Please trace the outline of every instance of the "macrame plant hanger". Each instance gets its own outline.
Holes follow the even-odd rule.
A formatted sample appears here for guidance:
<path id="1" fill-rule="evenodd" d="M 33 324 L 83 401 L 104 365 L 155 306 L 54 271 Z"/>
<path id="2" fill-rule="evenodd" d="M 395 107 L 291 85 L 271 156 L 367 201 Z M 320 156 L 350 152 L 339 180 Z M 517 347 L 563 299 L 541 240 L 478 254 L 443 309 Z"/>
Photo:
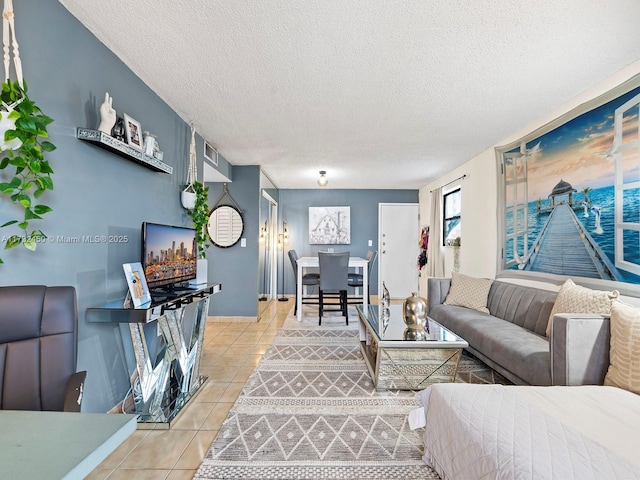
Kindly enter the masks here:
<path id="1" fill-rule="evenodd" d="M 4 58 L 5 80 L 10 79 L 10 46 L 13 46 L 14 67 L 16 73 L 17 81 L 21 88 L 24 88 L 21 60 L 19 56 L 19 46 L 16 38 L 14 16 L 12 0 L 4 0 L 3 19 L 3 44 Z M 18 100 L 14 107 L 22 100 Z"/>
<path id="2" fill-rule="evenodd" d="M 16 38 L 14 16 L 12 0 L 4 0 L 3 17 L 3 42 L 5 82 L 10 79 L 10 72 L 11 56 L 10 47 L 13 46 L 13 61 L 17 82 L 22 89 L 24 89 L 23 75 L 21 61 L 19 54 L 19 46 Z M 14 150 L 20 147 L 22 143 L 21 139 L 15 138 L 7 142 L 4 139 L 4 132 L 15 129 L 15 119 L 9 118 L 9 115 L 24 98 L 23 96 L 10 104 L 2 103 L 0 110 L 1 117 L 0 124 L 0 151 L 9 150 Z"/>
<path id="3" fill-rule="evenodd" d="M 196 151 L 195 132 L 195 128 L 192 123 L 191 128 L 191 138 L 189 156 L 189 164 L 187 176 L 187 185 L 185 189 L 186 190 L 190 189 L 191 191 L 195 192 L 193 185 L 197 180 L 197 174 Z"/>
<path id="4" fill-rule="evenodd" d="M 196 146 L 195 137 L 195 128 L 192 123 L 191 128 L 191 139 L 189 153 L 189 163 L 186 182 L 186 186 L 181 193 L 181 200 L 183 207 L 189 210 L 193 209 L 196 203 L 197 195 L 194 185 L 197 180 Z"/>
<path id="5" fill-rule="evenodd" d="M 226 196 L 228 197 L 230 201 L 232 206 L 235 207 L 238 212 L 242 214 L 243 210 L 237 204 L 229 192 L 227 187 L 227 183 L 223 183 L 223 191 L 216 201 L 213 205 L 212 210 L 220 206 L 225 205 L 230 205 L 227 203 L 221 204 L 222 199 Z"/>

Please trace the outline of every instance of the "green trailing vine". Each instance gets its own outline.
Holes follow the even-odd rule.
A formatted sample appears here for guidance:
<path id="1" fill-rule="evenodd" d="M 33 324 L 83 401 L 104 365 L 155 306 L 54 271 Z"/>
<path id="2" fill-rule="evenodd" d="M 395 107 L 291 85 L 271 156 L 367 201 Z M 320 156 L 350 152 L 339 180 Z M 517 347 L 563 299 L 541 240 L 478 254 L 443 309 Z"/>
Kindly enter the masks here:
<path id="1" fill-rule="evenodd" d="M 8 113 L 3 110 L 0 115 L 7 116 L 9 120 L 15 120 L 15 128 L 7 130 L 4 135 L 4 142 L 22 142 L 18 148 L 6 150 L 0 154 L 0 180 L 9 179 L 0 183 L 0 193 L 9 197 L 12 203 L 23 209 L 23 219 L 11 219 L 0 226 L 1 229 L 14 225 L 23 232 L 11 235 L 4 241 L 6 250 L 21 245 L 34 252 L 40 239 L 46 238 L 45 234 L 37 228 L 29 231 L 30 221 L 41 219 L 43 215 L 53 210 L 49 206 L 35 202 L 48 190 L 53 190 L 52 169 L 44 156 L 45 152 L 52 152 L 56 147 L 52 143 L 40 138 L 48 138 L 47 126 L 54 120 L 44 114 L 27 95 L 27 84 L 22 88 L 19 83 L 8 79 L 3 83 L 0 97 L 3 107 L 12 106 Z M 2 118 L 3 124 L 6 118 Z"/>
<path id="2" fill-rule="evenodd" d="M 195 207 L 187 212 L 192 219 L 196 232 L 196 240 L 198 251 L 197 257 L 203 259 L 206 257 L 206 249 L 210 247 L 209 237 L 206 228 L 208 220 L 209 207 L 208 206 L 208 193 L 209 187 L 205 187 L 203 183 L 197 181 L 191 184 L 196 195 Z"/>

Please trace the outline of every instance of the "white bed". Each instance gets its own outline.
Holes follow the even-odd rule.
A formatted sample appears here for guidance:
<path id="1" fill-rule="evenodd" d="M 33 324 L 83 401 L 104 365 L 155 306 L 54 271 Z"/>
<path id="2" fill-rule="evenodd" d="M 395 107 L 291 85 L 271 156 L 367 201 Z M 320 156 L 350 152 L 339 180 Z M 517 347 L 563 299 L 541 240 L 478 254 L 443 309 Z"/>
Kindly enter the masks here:
<path id="1" fill-rule="evenodd" d="M 453 384 L 435 384 L 416 395 L 426 415 L 424 460 L 445 480 L 498 479 L 554 479 L 569 480 L 640 479 L 640 396 L 618 388 L 598 386 L 546 387 Z"/>

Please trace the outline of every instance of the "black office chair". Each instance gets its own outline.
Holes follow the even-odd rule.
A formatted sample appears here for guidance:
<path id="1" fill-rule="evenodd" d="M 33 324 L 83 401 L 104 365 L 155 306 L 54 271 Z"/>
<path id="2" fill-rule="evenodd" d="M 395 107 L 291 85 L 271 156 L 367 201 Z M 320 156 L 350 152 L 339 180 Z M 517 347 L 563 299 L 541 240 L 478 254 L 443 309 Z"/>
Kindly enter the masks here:
<path id="1" fill-rule="evenodd" d="M 298 257 L 295 250 L 289 250 L 288 253 L 294 273 L 295 291 L 295 298 L 294 315 L 297 315 L 297 303 L 298 293 L 297 288 L 298 284 L 298 280 L 297 276 L 298 272 Z M 302 279 L 303 290 L 305 286 L 319 286 L 320 283 L 319 279 L 321 274 L 317 273 L 304 273 Z M 318 304 L 317 300 L 305 297 L 303 292 L 301 292 L 302 298 L 302 304 Z"/>
<path id="2" fill-rule="evenodd" d="M 318 252 L 320 272 L 319 301 L 319 325 L 321 325 L 322 318 L 324 311 L 340 311 L 345 317 L 348 326 L 348 299 L 347 295 L 348 285 L 348 270 L 350 252 Z M 339 308 L 335 309 L 326 309 L 324 301 L 326 297 L 338 293 L 339 295 Z"/>
<path id="3" fill-rule="evenodd" d="M 78 319 L 76 293 L 74 288 L 69 286 L 57 286 L 51 287 L 33 285 L 29 286 L 0 286 L 0 410 L 30 410 L 79 412 L 81 408 L 82 394 L 86 371 L 77 372 L 77 323 Z"/>
<path id="4" fill-rule="evenodd" d="M 368 290 L 367 294 L 368 298 L 368 303 L 371 304 L 370 293 L 370 288 L 372 281 L 372 274 L 373 266 L 377 258 L 377 251 L 369 250 L 367 253 L 366 258 L 368 261 L 367 267 L 368 277 Z M 350 272 L 348 276 L 348 283 L 349 287 L 358 288 L 363 288 L 363 274 L 360 273 Z M 350 303 L 361 303 L 362 300 L 359 298 L 352 298 Z"/>

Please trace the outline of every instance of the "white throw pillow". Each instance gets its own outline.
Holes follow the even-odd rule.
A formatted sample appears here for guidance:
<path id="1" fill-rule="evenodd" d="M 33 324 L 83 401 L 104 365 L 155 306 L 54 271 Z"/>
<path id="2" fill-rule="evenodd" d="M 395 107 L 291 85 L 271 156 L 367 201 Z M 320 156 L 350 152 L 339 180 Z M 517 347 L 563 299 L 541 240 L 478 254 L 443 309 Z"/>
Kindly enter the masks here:
<path id="1" fill-rule="evenodd" d="M 485 313 L 489 313 L 487 306 L 487 300 L 490 288 L 494 280 L 483 278 L 477 278 L 468 276 L 454 272 L 452 272 L 451 286 L 447 296 L 443 304 L 448 305 L 453 305 L 465 307 L 480 311 Z"/>
<path id="2" fill-rule="evenodd" d="M 594 290 L 576 285 L 571 279 L 567 279 L 561 287 L 549 317 L 545 336 L 550 337 L 551 323 L 554 315 L 560 313 L 589 313 L 606 315 L 610 314 L 612 301 L 618 298 L 618 291 L 604 291 Z"/>
<path id="3" fill-rule="evenodd" d="M 616 301 L 612 303 L 611 314 L 610 364 L 603 385 L 615 386 L 640 395 L 640 308 L 635 307 Z"/>

